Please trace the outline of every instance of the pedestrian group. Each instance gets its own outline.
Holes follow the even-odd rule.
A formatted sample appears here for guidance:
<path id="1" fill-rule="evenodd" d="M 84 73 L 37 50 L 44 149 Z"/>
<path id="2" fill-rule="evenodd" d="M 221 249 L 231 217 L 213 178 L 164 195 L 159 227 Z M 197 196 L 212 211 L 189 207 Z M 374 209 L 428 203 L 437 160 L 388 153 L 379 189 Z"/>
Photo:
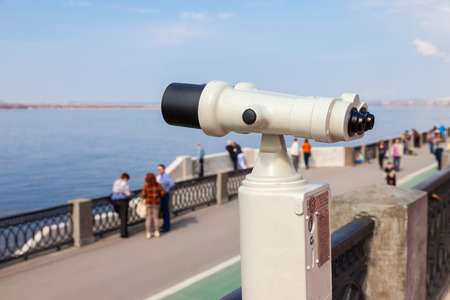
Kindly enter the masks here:
<path id="1" fill-rule="evenodd" d="M 414 148 L 420 146 L 420 134 L 414 129 L 412 129 L 412 137 L 407 129 L 400 138 L 396 138 L 389 152 L 383 140 L 378 143 L 378 160 L 380 169 L 384 171 L 383 176 L 389 185 L 396 185 L 396 173 L 400 171 L 400 163 L 403 155 L 415 155 Z M 435 125 L 432 129 L 427 131 L 427 140 L 430 149 L 430 153 L 434 155 L 438 163 L 438 170 L 441 170 L 442 153 L 444 150 L 443 145 L 446 141 L 447 132 L 445 127 L 442 123 L 438 129 Z M 392 154 L 393 163 L 388 160 L 387 167 L 383 169 L 383 165 L 384 159 L 390 158 L 388 157 Z"/>
<path id="2" fill-rule="evenodd" d="M 167 232 L 171 231 L 169 202 L 170 196 L 170 190 L 175 184 L 169 175 L 165 171 L 165 166 L 161 163 L 157 169 L 159 176 L 158 181 L 154 173 L 147 173 L 145 177 L 144 184 L 141 195 L 145 202 L 146 211 L 145 219 L 146 239 L 153 237 L 157 238 L 160 237 L 160 232 Z M 111 196 L 111 200 L 115 211 L 119 214 L 120 222 L 120 235 L 123 239 L 128 237 L 128 230 L 127 226 L 129 201 L 136 195 L 130 192 L 128 181 L 130 177 L 128 173 L 123 173 L 120 178 L 114 182 Z M 159 227 L 159 220 L 161 214 L 164 223 Z"/>
<path id="3" fill-rule="evenodd" d="M 157 169 L 159 175 L 158 179 L 154 173 L 147 173 L 145 178 L 141 196 L 145 201 L 146 212 L 145 217 L 146 238 L 148 239 L 160 237 L 160 232 L 168 232 L 171 230 L 169 201 L 170 197 L 170 190 L 175 184 L 171 178 L 165 171 L 165 166 L 161 163 Z M 377 144 L 379 169 L 383 171 L 383 175 L 388 185 L 396 185 L 396 175 L 400 170 L 400 163 L 403 155 L 414 155 L 414 148 L 420 145 L 420 134 L 414 129 L 412 129 L 413 144 L 411 141 L 411 136 L 407 130 L 403 134 L 401 138 L 397 138 L 389 150 L 384 140 L 382 140 Z M 120 222 L 120 236 L 124 238 L 128 237 L 127 227 L 129 202 L 135 195 L 130 192 L 128 181 L 130 177 L 128 173 L 123 173 L 113 184 L 111 199 L 114 210 L 119 214 Z M 443 145 L 446 141 L 447 132 L 445 127 L 442 123 L 439 128 L 434 127 L 427 132 L 427 140 L 429 145 L 430 151 L 435 157 L 438 163 L 438 169 L 441 170 L 441 162 L 443 149 Z M 309 160 L 311 156 L 311 144 L 305 138 L 300 151 L 299 141 L 295 137 L 289 151 L 293 166 L 298 172 L 301 153 L 303 153 L 305 168 L 309 170 Z M 237 170 L 238 166 L 242 169 L 246 169 L 245 156 L 239 144 L 228 139 L 226 148 L 233 165 L 233 169 Z M 205 152 L 200 143 L 197 147 L 196 167 L 199 177 L 204 177 L 204 160 Z M 358 152 L 355 159 L 360 164 L 364 163 L 364 157 L 362 153 Z M 388 161 L 384 168 L 384 160 L 392 157 L 392 161 Z M 163 225 L 159 226 L 159 218 L 163 218 Z"/>

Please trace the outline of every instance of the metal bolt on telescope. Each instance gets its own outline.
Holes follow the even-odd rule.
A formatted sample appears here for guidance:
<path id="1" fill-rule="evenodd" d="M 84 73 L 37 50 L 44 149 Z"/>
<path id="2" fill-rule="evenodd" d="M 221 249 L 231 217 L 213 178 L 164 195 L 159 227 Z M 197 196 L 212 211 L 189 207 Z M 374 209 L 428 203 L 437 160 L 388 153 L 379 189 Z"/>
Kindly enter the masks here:
<path id="1" fill-rule="evenodd" d="M 261 91 L 254 84 L 243 82 L 234 86 L 222 81 L 212 81 L 205 85 L 173 83 L 166 88 L 162 100 L 162 113 L 166 122 L 171 125 L 202 129 L 207 135 L 221 137 L 232 131 L 239 133 L 262 133 L 260 151 L 252 172 L 246 177 L 238 191 L 239 204 L 242 299 L 332 299 L 329 203 L 331 199 L 329 184 L 307 182 L 294 168 L 288 156 L 284 136 L 289 135 L 329 143 L 359 139 L 374 126 L 375 117 L 368 112 L 367 104 L 361 103 L 357 94 L 344 94 L 338 98 L 306 97 Z"/>

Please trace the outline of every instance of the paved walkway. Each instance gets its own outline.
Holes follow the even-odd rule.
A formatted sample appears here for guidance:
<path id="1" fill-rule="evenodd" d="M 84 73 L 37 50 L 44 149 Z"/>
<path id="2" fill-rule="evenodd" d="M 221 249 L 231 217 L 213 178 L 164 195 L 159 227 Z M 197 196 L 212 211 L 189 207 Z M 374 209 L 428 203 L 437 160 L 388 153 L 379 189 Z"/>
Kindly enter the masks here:
<path id="1" fill-rule="evenodd" d="M 146 240 L 142 225 L 131 227 L 131 236 L 127 239 L 121 239 L 115 234 L 79 249 L 70 248 L 11 265 L 0 269 L 0 294 L 3 299 L 147 299 L 193 277 L 198 274 L 212 269 L 224 262 L 239 256 L 239 230 L 237 201 L 232 201 L 223 205 L 202 209 L 174 219 L 171 233 L 162 235 L 159 239 Z M 330 183 L 334 195 L 349 191 L 357 187 L 383 182 L 382 175 L 376 162 L 351 167 L 310 169 L 302 171 L 303 176 L 310 181 L 324 181 Z M 401 167 L 398 177 L 399 184 L 406 178 L 410 180 L 424 172 L 431 174 L 436 171 L 434 157 L 428 151 L 427 147 L 418 149 L 418 156 L 407 156 L 402 158 Z M 214 290 L 218 289 L 214 283 L 210 283 Z M 223 290 L 222 296 L 229 291 Z"/>

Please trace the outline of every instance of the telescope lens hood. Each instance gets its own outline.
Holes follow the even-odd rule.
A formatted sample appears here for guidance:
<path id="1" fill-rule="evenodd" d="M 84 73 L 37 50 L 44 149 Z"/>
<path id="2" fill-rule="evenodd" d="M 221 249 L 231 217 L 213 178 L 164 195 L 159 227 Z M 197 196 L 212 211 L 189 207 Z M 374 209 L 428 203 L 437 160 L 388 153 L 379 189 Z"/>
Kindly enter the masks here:
<path id="1" fill-rule="evenodd" d="M 162 114 L 165 122 L 171 125 L 201 129 L 198 118 L 198 109 L 200 97 L 204 88 L 205 88 L 206 84 L 201 85 L 180 83 L 171 83 L 166 89 L 162 97 L 161 108 Z"/>

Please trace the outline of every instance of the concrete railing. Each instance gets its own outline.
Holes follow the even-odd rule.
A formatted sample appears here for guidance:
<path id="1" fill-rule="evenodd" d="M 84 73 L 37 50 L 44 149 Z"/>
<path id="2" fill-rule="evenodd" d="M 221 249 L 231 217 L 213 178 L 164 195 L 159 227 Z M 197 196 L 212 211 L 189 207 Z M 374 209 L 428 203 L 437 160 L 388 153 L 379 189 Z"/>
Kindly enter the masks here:
<path id="1" fill-rule="evenodd" d="M 367 160 L 376 159 L 378 155 L 377 143 L 350 147 L 313 147 L 311 150 L 311 156 L 309 160 L 310 167 L 338 167 L 351 166 L 355 164 L 357 151 L 361 151 Z M 181 181 L 191 179 L 197 177 L 198 171 L 196 171 L 196 158 L 188 156 L 179 156 L 167 167 L 166 171 L 174 181 Z M 227 152 L 222 152 L 214 154 L 205 155 L 204 162 L 204 175 L 210 175 L 226 172 L 233 170 L 233 164 Z M 260 149 L 247 148 L 243 148 L 246 166 L 250 168 L 254 166 Z M 412 146 L 416 143 L 416 147 L 420 147 L 427 143 L 427 131 L 419 134 L 420 137 L 415 141 L 413 136 L 410 137 L 410 142 Z M 384 140 L 389 150 L 392 146 L 396 138 L 393 138 Z M 299 168 L 305 168 L 303 159 L 299 159 Z M 447 128 L 447 136 L 450 132 L 450 128 Z"/>
<path id="2" fill-rule="evenodd" d="M 311 167 L 336 167 L 349 166 L 353 164 L 353 148 L 349 147 L 317 147 L 312 149 L 312 153 L 309 162 Z M 178 156 L 166 169 L 166 171 L 174 181 L 179 181 L 191 179 L 197 177 L 196 164 L 196 158 L 188 156 Z M 210 175 L 226 172 L 233 170 L 233 164 L 227 152 L 217 153 L 218 154 L 205 155 L 204 162 L 204 175 Z M 260 149 L 244 148 L 245 162 L 248 168 L 253 168 Z M 300 167 L 304 168 L 304 163 L 301 159 Z"/>
<path id="3" fill-rule="evenodd" d="M 175 182 L 192 179 L 198 177 L 198 173 L 196 170 L 197 166 L 195 157 L 185 156 L 178 156 L 166 169 L 167 172 Z M 233 170 L 233 164 L 227 152 L 205 155 L 204 160 L 204 175 L 214 175 L 220 173 L 225 173 Z M 250 148 L 243 148 L 242 150 L 245 156 L 245 162 L 248 168 L 253 167 L 257 157 L 259 150 Z"/>
<path id="4" fill-rule="evenodd" d="M 364 292 L 365 299 L 397 299 L 420 300 L 425 299 L 426 291 L 426 255 L 427 227 L 427 193 L 420 191 L 400 188 L 383 184 L 378 184 L 349 192 L 334 197 L 331 203 L 331 226 L 332 232 L 358 217 L 371 217 L 375 222 L 375 232 L 369 247 L 369 263 L 367 275 L 366 288 Z"/>
<path id="5" fill-rule="evenodd" d="M 406 299 L 410 300 L 433 299 L 440 299 L 446 288 L 445 284 L 450 280 L 450 222 L 448 222 L 450 214 L 450 169 L 447 168 L 426 181 L 416 186 L 412 190 L 383 184 L 379 184 L 354 190 L 350 192 L 335 196 L 330 206 L 331 212 L 331 231 L 335 230 L 356 218 L 369 217 L 375 221 L 375 229 L 373 237 L 368 247 L 369 262 L 364 295 L 366 300 L 377 299 Z"/>

